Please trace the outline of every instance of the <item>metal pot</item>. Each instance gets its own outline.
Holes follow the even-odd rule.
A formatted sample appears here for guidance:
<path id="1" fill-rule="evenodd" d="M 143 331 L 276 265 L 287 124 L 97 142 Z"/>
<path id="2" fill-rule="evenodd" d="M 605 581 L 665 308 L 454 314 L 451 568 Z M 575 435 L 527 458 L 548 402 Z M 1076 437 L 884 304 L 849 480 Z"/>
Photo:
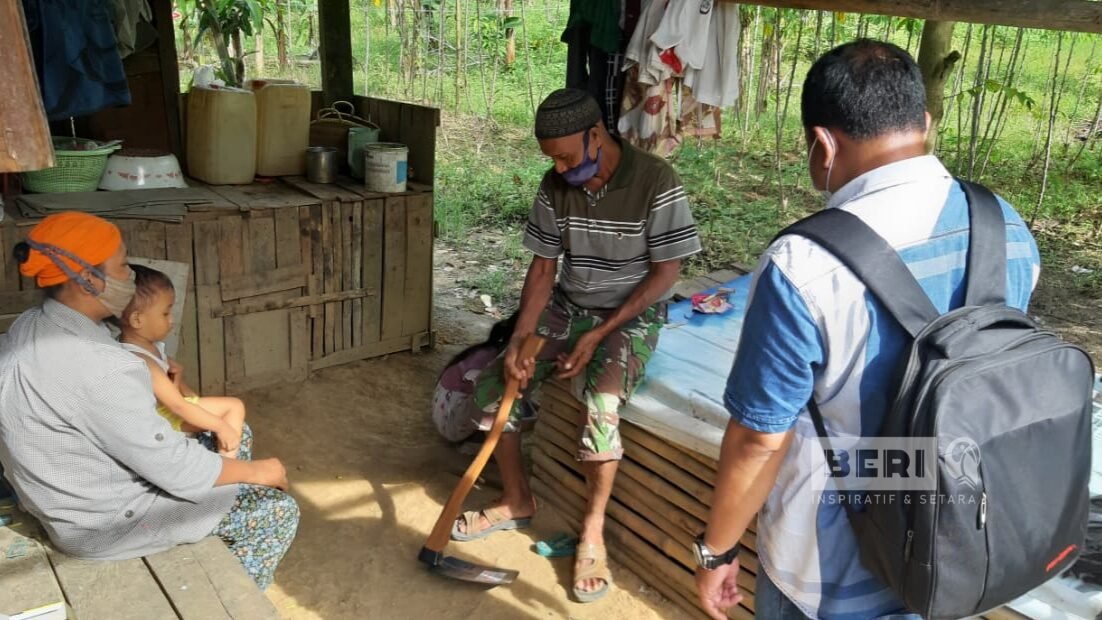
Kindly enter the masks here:
<path id="1" fill-rule="evenodd" d="M 338 150 L 332 147 L 315 146 L 307 148 L 306 155 L 307 169 L 306 173 L 307 179 L 311 182 L 323 184 L 331 183 L 336 180 L 339 165 Z"/>

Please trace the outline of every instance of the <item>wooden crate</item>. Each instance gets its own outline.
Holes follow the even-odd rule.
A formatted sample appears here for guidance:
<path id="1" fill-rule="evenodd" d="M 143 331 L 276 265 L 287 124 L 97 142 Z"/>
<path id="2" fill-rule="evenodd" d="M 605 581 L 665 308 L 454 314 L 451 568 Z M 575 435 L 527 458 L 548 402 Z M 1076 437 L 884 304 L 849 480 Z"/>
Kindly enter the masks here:
<path id="1" fill-rule="evenodd" d="M 432 193 L 428 187 L 394 195 L 369 193 L 351 183 L 320 186 L 293 177 L 285 182 L 207 188 L 216 201 L 193 211 L 179 224 L 115 218 L 132 256 L 182 262 L 192 265 L 177 357 L 186 369 L 188 380 L 205 394 L 234 393 L 270 384 L 304 380 L 311 371 L 360 359 L 431 346 L 432 274 Z M 0 228 L 0 331 L 4 331 L 19 314 L 42 298 L 30 279 L 22 278 L 10 256 L 12 247 L 26 235 L 35 222 L 6 220 Z"/>

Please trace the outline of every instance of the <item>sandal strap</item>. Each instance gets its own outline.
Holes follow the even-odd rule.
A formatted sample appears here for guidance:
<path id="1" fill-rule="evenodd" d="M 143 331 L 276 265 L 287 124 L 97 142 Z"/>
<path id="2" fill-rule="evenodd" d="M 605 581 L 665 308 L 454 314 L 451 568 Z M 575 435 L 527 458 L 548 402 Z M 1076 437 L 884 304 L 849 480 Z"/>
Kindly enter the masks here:
<path id="1" fill-rule="evenodd" d="M 593 543 L 584 543 L 578 542 L 576 549 L 576 559 L 582 560 L 604 561 L 607 557 L 607 553 L 604 546 Z"/>
<path id="2" fill-rule="evenodd" d="M 604 546 L 591 543 L 584 543 L 577 546 L 574 576 L 574 584 L 587 579 L 600 579 L 611 585 L 611 574 L 607 564 L 607 554 Z M 591 561 L 588 565 L 578 566 L 579 562 Z"/>
<path id="3" fill-rule="evenodd" d="M 482 510 L 481 513 L 485 518 L 491 527 L 503 521 L 508 520 L 509 517 L 505 515 L 499 507 L 487 507 Z"/>
<path id="4" fill-rule="evenodd" d="M 482 511 L 466 511 L 461 515 L 465 525 L 464 534 L 471 535 L 477 534 L 482 531 L 481 523 Z"/>

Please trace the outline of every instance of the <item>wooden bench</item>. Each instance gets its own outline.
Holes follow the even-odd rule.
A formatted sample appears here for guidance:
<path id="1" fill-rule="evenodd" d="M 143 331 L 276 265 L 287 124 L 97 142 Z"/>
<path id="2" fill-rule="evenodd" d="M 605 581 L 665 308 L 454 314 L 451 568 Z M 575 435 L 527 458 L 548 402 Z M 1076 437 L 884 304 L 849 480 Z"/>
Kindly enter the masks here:
<path id="1" fill-rule="evenodd" d="M 10 527 L 0 527 L 0 616 L 49 620 L 65 618 L 127 620 L 267 620 L 279 617 L 274 606 L 258 588 L 220 539 L 209 537 L 195 544 L 182 545 L 167 551 L 141 558 L 121 561 L 78 560 L 59 552 L 50 546 L 38 525 L 23 513 L 16 512 L 16 522 Z"/>

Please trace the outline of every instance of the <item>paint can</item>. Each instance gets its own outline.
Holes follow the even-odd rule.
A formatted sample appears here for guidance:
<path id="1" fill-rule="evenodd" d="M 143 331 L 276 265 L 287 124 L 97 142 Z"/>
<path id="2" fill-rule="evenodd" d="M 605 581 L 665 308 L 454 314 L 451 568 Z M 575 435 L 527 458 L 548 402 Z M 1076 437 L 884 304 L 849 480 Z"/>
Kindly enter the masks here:
<path id="1" fill-rule="evenodd" d="M 364 145 L 364 156 L 365 188 L 370 191 L 389 193 L 405 192 L 408 173 L 408 147 L 403 144 L 381 142 Z"/>

